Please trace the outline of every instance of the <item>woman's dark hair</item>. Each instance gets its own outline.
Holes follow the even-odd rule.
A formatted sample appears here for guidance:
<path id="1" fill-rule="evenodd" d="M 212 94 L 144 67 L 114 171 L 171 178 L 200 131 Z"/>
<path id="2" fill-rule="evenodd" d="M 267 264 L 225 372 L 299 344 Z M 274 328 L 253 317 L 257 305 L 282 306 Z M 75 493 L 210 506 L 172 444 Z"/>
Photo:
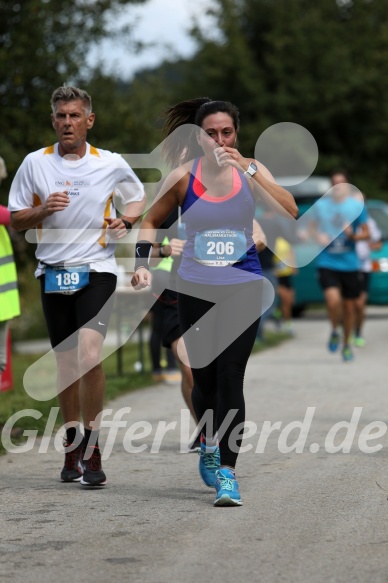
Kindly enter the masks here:
<path id="1" fill-rule="evenodd" d="M 167 137 L 180 127 L 186 124 L 190 124 L 202 127 L 203 120 L 209 115 L 221 112 L 230 115 L 234 126 L 237 132 L 239 129 L 239 112 L 236 106 L 227 101 L 222 101 L 218 100 L 214 101 L 207 97 L 203 97 L 181 102 L 167 109 L 164 114 L 163 136 Z M 175 166 L 202 154 L 202 151 L 196 140 L 196 133 L 194 129 L 188 130 L 185 127 L 185 131 L 177 134 L 175 139 L 166 141 L 163 149 L 168 162 Z"/>

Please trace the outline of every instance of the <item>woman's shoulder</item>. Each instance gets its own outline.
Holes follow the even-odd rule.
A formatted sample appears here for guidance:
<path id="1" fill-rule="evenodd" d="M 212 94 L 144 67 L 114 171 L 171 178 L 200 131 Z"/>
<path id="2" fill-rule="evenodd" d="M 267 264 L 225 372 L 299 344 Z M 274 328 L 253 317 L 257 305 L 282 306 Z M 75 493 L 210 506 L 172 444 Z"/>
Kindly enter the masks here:
<path id="1" fill-rule="evenodd" d="M 183 188 L 187 189 L 187 188 L 195 161 L 196 160 L 191 160 L 173 169 L 169 174 L 166 179 L 166 186 L 169 188 L 173 188 L 175 184 L 179 188 L 177 189 Z"/>

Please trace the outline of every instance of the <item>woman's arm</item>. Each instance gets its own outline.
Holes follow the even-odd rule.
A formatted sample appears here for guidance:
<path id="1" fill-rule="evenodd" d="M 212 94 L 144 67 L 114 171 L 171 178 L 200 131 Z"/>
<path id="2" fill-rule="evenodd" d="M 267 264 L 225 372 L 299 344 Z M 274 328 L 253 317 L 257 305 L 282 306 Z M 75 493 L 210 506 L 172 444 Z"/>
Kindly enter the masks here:
<path id="1" fill-rule="evenodd" d="M 253 194 L 257 200 L 262 200 L 272 208 L 276 212 L 284 216 L 296 218 L 298 214 L 298 208 L 291 193 L 276 183 L 274 178 L 267 168 L 259 162 L 250 158 L 244 158 L 237 149 L 228 147 L 217 148 L 217 155 L 220 165 L 232 165 L 242 172 L 246 172 L 251 163 L 255 164 L 259 170 L 252 176 L 248 176 L 247 179 Z"/>
<path id="2" fill-rule="evenodd" d="M 249 180 L 251 180 L 254 186 L 253 191 L 256 199 L 262 200 L 274 209 L 278 213 L 289 218 L 296 218 L 298 214 L 299 210 L 291 193 L 275 182 L 274 178 L 267 168 L 261 163 L 256 161 L 252 161 L 254 163 L 258 166 L 258 170 Z M 248 160 L 248 164 L 246 167 L 247 169 L 251 161 Z"/>
<path id="3" fill-rule="evenodd" d="M 139 229 L 138 240 L 136 244 L 135 261 L 135 273 L 131 281 L 132 285 L 135 289 L 141 289 L 151 285 L 151 274 L 147 268 L 148 264 L 147 249 L 151 249 L 155 242 L 157 229 L 164 222 L 174 209 L 177 206 L 181 204 L 187 189 L 189 175 L 186 167 L 181 167 L 176 169 L 168 176 L 156 198 L 142 222 Z"/>
<path id="4" fill-rule="evenodd" d="M 253 238 L 256 248 L 257 252 L 261 252 L 266 247 L 267 243 L 266 235 L 264 233 L 261 226 L 260 225 L 256 219 L 254 219 L 253 222 Z"/>
<path id="5" fill-rule="evenodd" d="M 155 241 L 156 231 L 176 207 L 182 204 L 187 190 L 190 174 L 190 167 L 188 163 L 172 171 L 164 182 L 160 190 L 148 211 L 140 226 L 139 231 L 138 240 L 145 240 L 154 243 Z"/>

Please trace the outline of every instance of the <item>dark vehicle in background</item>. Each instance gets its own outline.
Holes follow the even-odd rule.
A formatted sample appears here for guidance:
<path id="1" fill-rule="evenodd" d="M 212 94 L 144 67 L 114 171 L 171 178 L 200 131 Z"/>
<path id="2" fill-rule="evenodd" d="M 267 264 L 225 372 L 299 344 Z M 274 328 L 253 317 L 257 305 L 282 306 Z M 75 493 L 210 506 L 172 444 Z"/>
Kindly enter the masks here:
<path id="1" fill-rule="evenodd" d="M 371 252 L 371 257 L 373 268 L 370 279 L 368 304 L 388 305 L 388 204 L 384 201 L 373 199 L 367 199 L 366 204 L 368 213 L 376 222 L 382 234 L 382 245 L 380 249 Z M 318 282 L 317 276 L 316 259 L 302 267 L 298 268 L 297 272 L 293 277 L 295 292 L 295 315 L 301 314 L 308 304 L 323 302 L 323 294 Z M 285 185 L 291 180 L 282 178 L 277 178 L 278 183 L 283 184 L 293 194 L 299 209 L 299 217 L 303 215 L 321 196 L 331 188 L 331 182 L 328 177 L 320 176 L 312 176 L 299 184 L 291 186 Z M 300 243 L 293 246 L 297 265 L 303 265 L 313 243 Z"/>

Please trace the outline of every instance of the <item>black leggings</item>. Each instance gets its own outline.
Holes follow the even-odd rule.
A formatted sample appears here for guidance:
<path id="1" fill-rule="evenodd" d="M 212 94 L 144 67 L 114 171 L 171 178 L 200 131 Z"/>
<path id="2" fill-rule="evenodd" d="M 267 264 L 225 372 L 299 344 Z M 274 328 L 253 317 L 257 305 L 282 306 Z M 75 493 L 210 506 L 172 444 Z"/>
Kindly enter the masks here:
<path id="1" fill-rule="evenodd" d="M 178 278 L 178 307 L 182 333 L 186 332 L 184 338 L 194 378 L 194 387 L 192 393 L 192 402 L 196 415 L 199 421 L 208 409 L 213 411 L 215 427 L 218 431 L 221 427 L 220 444 L 221 464 L 235 467 L 245 419 L 245 404 L 243 392 L 244 376 L 247 362 L 255 341 L 261 309 L 262 282 L 258 281 L 248 283 L 222 286 L 194 284 Z M 231 409 L 237 412 L 224 429 L 222 425 Z M 238 426 L 230 439 L 231 433 Z"/>
<path id="2" fill-rule="evenodd" d="M 156 301 L 151 309 L 152 315 L 152 326 L 150 339 L 149 343 L 153 372 L 158 372 L 162 368 L 160 363 L 161 357 L 162 343 L 165 332 L 165 313 L 167 308 L 166 304 L 159 300 Z M 174 355 L 171 349 L 167 347 L 166 351 L 167 361 L 167 367 L 169 370 L 176 369 L 176 363 Z"/>

